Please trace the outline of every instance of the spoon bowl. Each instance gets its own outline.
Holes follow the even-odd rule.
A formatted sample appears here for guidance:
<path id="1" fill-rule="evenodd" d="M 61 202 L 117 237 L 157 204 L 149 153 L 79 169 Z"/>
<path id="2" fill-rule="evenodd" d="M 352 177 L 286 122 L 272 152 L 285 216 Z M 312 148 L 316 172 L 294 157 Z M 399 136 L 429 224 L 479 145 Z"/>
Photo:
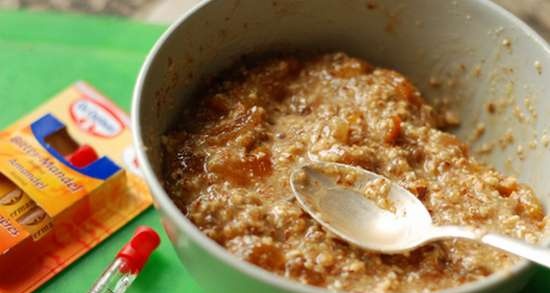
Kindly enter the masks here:
<path id="1" fill-rule="evenodd" d="M 316 220 L 333 233 L 347 241 L 368 250 L 381 251 L 388 253 L 398 253 L 412 249 L 427 241 L 426 236 L 432 228 L 432 219 L 422 202 L 398 184 L 391 184 L 387 196 L 394 208 L 394 212 L 379 207 L 372 201 L 367 199 L 362 193 L 368 183 L 376 179 L 387 180 L 385 177 L 358 167 L 338 163 L 316 162 L 303 166 L 292 173 L 290 181 L 292 190 L 302 207 Z M 353 182 L 348 181 L 347 186 L 343 186 L 338 182 L 341 177 L 352 174 Z"/>

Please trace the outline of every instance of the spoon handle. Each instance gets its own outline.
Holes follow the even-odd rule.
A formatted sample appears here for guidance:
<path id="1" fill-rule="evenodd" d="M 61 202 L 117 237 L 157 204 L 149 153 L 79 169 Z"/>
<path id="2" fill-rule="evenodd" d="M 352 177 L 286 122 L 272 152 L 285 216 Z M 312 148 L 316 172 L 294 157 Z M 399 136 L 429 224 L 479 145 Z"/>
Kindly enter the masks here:
<path id="1" fill-rule="evenodd" d="M 454 226 L 441 226 L 439 227 L 434 227 L 433 236 L 435 238 L 447 238 L 452 237 L 463 238 L 478 241 L 529 260 L 544 266 L 550 269 L 550 249 L 535 245 L 530 244 L 514 238 L 494 233 L 488 233 L 474 228 Z"/>
<path id="2" fill-rule="evenodd" d="M 544 266 L 550 269 L 550 249 L 535 245 L 529 244 L 523 241 L 514 238 L 493 233 L 489 233 L 484 236 L 481 239 L 482 242 L 492 246 L 517 255 Z"/>

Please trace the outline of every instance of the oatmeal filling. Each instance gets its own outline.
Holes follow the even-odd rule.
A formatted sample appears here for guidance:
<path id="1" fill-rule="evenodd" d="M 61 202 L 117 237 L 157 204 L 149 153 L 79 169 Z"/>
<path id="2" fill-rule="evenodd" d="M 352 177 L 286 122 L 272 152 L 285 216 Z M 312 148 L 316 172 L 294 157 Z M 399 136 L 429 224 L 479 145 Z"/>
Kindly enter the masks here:
<path id="1" fill-rule="evenodd" d="M 289 184 L 289 177 L 295 166 L 313 159 L 355 165 L 380 174 L 408 189 L 423 202 L 437 225 L 453 224 L 474 226 L 519 238 L 534 243 L 541 239 L 546 221 L 542 207 L 531 188 L 479 162 L 468 153 L 468 146 L 443 129 L 457 124 L 456 114 L 432 108 L 413 85 L 402 75 L 392 70 L 375 67 L 360 59 L 349 57 L 341 52 L 304 57 L 275 57 L 254 64 L 238 67 L 222 76 L 187 109 L 173 131 L 163 136 L 165 187 L 182 212 L 204 233 L 238 257 L 274 273 L 310 285 L 351 292 L 421 292 L 452 287 L 480 279 L 511 266 L 518 261 L 516 257 L 480 244 L 463 240 L 447 240 L 431 243 L 405 254 L 387 255 L 366 251 L 348 244 L 325 230 L 302 210 L 293 197 Z M 374 182 L 364 195 L 384 206 L 384 182 Z"/>

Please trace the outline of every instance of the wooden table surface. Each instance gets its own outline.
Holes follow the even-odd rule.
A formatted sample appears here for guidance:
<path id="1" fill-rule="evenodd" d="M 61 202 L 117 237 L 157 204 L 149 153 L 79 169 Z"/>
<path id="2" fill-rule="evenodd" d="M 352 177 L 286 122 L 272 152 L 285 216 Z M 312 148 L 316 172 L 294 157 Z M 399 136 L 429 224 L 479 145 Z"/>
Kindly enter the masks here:
<path id="1" fill-rule="evenodd" d="M 549 42 L 550 42 L 550 0 L 492 0 L 513 13 L 527 23 Z"/>

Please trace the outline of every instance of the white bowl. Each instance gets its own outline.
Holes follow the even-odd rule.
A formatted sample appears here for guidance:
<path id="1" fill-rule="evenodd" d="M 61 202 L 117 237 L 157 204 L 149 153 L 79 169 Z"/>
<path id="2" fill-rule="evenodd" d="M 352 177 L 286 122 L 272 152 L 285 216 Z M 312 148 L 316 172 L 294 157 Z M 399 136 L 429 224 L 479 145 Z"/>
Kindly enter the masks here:
<path id="1" fill-rule="evenodd" d="M 268 293 L 320 293 L 329 291 L 300 284 L 277 276 L 236 258 L 202 233 L 178 210 L 164 190 L 159 180 L 161 156 L 160 137 L 180 115 L 198 83 L 228 66 L 242 55 L 270 50 L 304 49 L 341 50 L 366 59 L 374 64 L 396 69 L 412 79 L 426 97 L 447 96 L 454 100 L 463 122 L 457 134 L 465 140 L 478 122 L 485 121 L 486 133 L 473 149 L 499 138 L 509 128 L 514 132 L 515 144 L 503 150 L 498 147 L 484 159 L 507 174 L 513 173 L 532 186 L 545 205 L 550 201 L 546 170 L 550 163 L 550 152 L 540 141 L 533 151 L 527 145 L 536 133 L 539 142 L 545 129 L 550 123 L 550 100 L 544 98 L 550 97 L 550 48 L 538 35 L 511 14 L 489 1 L 462 0 L 458 1 L 413 0 L 409 1 L 389 0 L 382 1 L 336 0 L 282 0 L 268 1 L 246 0 L 215 0 L 203 2 L 178 20 L 159 40 L 145 61 L 135 87 L 132 114 L 134 135 L 139 161 L 161 215 L 163 224 L 182 262 L 206 293 Z M 482 292 L 517 292 L 526 282 L 533 266 L 523 261 L 512 268 L 499 272 L 479 281 L 440 291 L 445 293 Z M 537 110 L 538 118 L 521 124 L 513 113 L 514 104 L 530 118 L 524 102 L 526 96 Z M 507 98 L 511 103 L 502 114 L 490 115 L 485 110 L 486 102 L 496 98 Z M 525 151 L 523 161 L 516 154 L 519 143 Z"/>

